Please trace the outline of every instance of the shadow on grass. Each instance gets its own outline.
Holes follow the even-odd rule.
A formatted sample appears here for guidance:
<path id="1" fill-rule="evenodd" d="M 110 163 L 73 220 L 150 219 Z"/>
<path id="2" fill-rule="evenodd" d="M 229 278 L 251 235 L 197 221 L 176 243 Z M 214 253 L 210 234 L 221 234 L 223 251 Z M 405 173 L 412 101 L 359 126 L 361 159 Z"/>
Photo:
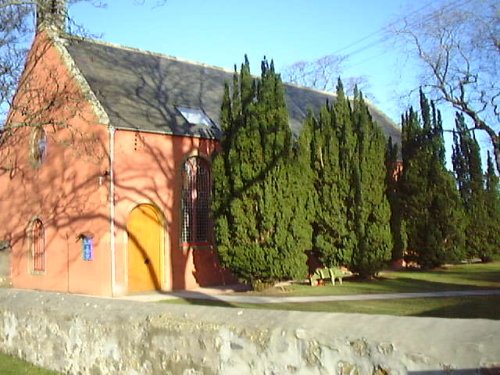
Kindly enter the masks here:
<path id="1" fill-rule="evenodd" d="M 409 277 L 400 276 L 396 279 L 383 277 L 368 281 L 359 281 L 354 279 L 343 282 L 343 286 L 327 284 L 323 286 L 313 287 L 303 284 L 299 284 L 293 285 L 290 289 L 289 295 L 298 296 L 346 295 L 356 294 L 393 293 L 433 292 L 467 290 L 499 289 L 500 285 L 476 285 L 464 283 L 452 283 L 445 281 L 422 280 Z M 275 294 L 283 294 L 278 292 Z"/>
<path id="2" fill-rule="evenodd" d="M 487 288 L 489 289 L 494 288 L 500 288 L 500 284 L 496 285 L 485 284 L 485 285 L 471 283 L 467 283 L 467 280 L 461 278 L 457 278 L 456 282 L 453 282 L 448 278 L 441 280 L 431 280 L 427 279 L 425 280 L 406 276 L 403 274 L 396 279 L 388 278 L 381 278 L 379 282 L 383 283 L 388 292 L 434 292 L 441 291 L 464 290 L 479 290 Z"/>
<path id="3" fill-rule="evenodd" d="M 478 282 L 478 281 L 486 283 L 500 284 L 500 269 L 474 269 L 470 272 L 465 273 L 463 272 L 448 269 L 441 272 L 450 278 L 458 278 L 466 280 L 473 282 Z"/>
<path id="4" fill-rule="evenodd" d="M 500 320 L 500 296 L 474 297 L 427 298 L 421 298 L 401 300 L 386 300 L 354 301 L 328 302 L 294 303 L 256 304 L 236 303 L 230 305 L 234 308 L 244 308 L 274 310 L 335 313 L 354 313 L 384 315 L 426 317 L 457 319 L 483 319 Z M 194 300 L 172 300 L 163 302 L 178 304 L 187 304 L 220 307 L 228 307 L 220 301 Z"/>
<path id="5" fill-rule="evenodd" d="M 414 316 L 427 317 L 457 318 L 468 319 L 475 319 L 479 318 L 484 319 L 500 320 L 500 297 L 496 296 L 472 297 L 443 299 L 443 305 L 423 312 Z"/>
<path id="6" fill-rule="evenodd" d="M 370 280 L 362 280 L 355 277 L 344 278 L 344 282 L 342 286 L 337 285 L 333 286 L 328 282 L 322 287 L 312 287 L 307 284 L 296 284 L 290 287 L 290 295 L 335 295 L 358 294 L 387 293 L 426 292 L 465 290 L 500 289 L 500 262 L 495 262 L 490 264 L 458 265 L 431 271 L 407 270 L 382 272 L 380 277 Z"/>

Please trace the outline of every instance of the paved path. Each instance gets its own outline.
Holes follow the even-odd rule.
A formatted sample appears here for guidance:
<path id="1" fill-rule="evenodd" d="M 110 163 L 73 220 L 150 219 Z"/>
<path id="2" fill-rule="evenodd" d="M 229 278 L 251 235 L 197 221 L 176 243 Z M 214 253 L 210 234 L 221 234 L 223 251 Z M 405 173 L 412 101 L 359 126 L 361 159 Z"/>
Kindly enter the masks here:
<path id="1" fill-rule="evenodd" d="M 151 302 L 169 299 L 195 299 L 217 301 L 232 303 L 267 304 L 280 303 L 299 303 L 322 302 L 355 301 L 380 300 L 418 298 L 460 297 L 467 296 L 489 296 L 500 295 L 500 290 L 479 290 L 457 291 L 431 292 L 409 293 L 362 294 L 350 295 L 299 296 L 263 296 L 249 295 L 244 293 L 227 295 L 227 291 L 221 293 L 218 289 L 199 289 L 192 291 L 183 291 L 168 293 L 156 293 L 119 297 L 121 299 Z"/>

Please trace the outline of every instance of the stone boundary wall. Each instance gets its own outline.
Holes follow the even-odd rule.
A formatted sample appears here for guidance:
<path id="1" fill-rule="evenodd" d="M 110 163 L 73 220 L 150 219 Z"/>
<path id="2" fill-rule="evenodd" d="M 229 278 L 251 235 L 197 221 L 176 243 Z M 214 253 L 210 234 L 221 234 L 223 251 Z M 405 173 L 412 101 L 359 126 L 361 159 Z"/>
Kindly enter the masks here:
<path id="1" fill-rule="evenodd" d="M 498 373 L 500 366 L 500 321 L 398 317 L 374 315 L 310 313 L 149 303 L 10 289 L 0 289 L 0 351 L 20 357 L 43 367 L 70 374 L 190 374 L 375 374 Z"/>

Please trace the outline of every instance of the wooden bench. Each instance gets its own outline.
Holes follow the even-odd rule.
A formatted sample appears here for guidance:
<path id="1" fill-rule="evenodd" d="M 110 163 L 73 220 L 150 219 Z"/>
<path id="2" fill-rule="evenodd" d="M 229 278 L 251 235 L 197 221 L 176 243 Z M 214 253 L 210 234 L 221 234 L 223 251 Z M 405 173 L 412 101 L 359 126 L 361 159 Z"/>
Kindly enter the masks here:
<path id="1" fill-rule="evenodd" d="M 312 286 L 318 285 L 326 283 L 324 282 L 329 279 L 332 283 L 332 285 L 335 285 L 335 279 L 337 279 L 342 286 L 342 280 L 346 273 L 337 267 L 332 267 L 328 268 L 326 267 L 324 268 L 318 268 L 309 278 L 311 287 Z"/>

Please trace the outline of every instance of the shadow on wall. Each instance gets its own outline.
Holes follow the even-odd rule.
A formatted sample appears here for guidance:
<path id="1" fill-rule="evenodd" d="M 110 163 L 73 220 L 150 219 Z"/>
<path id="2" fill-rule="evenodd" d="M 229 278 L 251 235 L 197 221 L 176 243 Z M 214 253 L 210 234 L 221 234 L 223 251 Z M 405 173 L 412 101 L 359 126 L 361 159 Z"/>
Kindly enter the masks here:
<path id="1" fill-rule="evenodd" d="M 11 251 L 10 250 L 10 244 L 8 240 L 0 240 L 0 287 L 11 286 L 10 275 L 10 255 Z"/>
<path id="2" fill-rule="evenodd" d="M 92 233 L 95 237 L 94 245 L 98 247 L 97 240 L 107 235 L 104 228 L 109 221 L 109 211 L 105 207 L 111 200 L 110 193 L 108 139 L 105 128 L 98 126 L 94 115 L 79 88 L 60 66 L 55 66 L 51 60 L 53 51 L 49 42 L 41 40 L 21 82 L 17 101 L 11 109 L 10 122 L 20 125 L 2 133 L 0 141 L 5 142 L 0 153 L 0 179 L 5 178 L 1 184 L 8 187 L 8 193 L 2 194 L 0 204 L 4 198 L 6 209 L 0 217 L 0 221 L 5 221 L 10 245 L 15 251 L 0 250 L 0 286 L 5 281 L 10 284 L 10 269 L 26 258 L 27 252 L 20 249 L 27 240 L 25 229 L 29 221 L 35 215 L 43 221 L 47 236 L 42 249 L 57 255 L 59 263 L 50 263 L 50 272 L 43 276 L 59 288 L 68 291 L 74 291 L 73 282 L 81 277 L 80 273 L 83 266 L 81 253 L 69 238 L 83 231 Z M 148 155 L 148 172 L 128 153 L 119 167 L 115 166 L 115 193 L 121 194 L 121 201 L 142 202 L 155 202 L 163 212 L 177 212 L 177 207 L 171 204 L 177 198 L 178 175 L 181 165 L 167 163 L 161 144 L 145 142 L 142 153 Z M 48 136 L 49 150 L 43 164 L 33 166 L 27 156 L 20 161 L 10 158 L 23 153 L 17 151 L 27 146 L 30 129 L 45 129 Z M 175 288 L 184 289 L 186 285 L 184 277 L 187 259 L 177 255 L 174 271 Z M 145 265 L 156 289 L 160 289 L 160 276 L 149 264 Z M 132 238 L 144 260 L 148 260 L 147 252 L 139 238 Z M 115 221 L 116 230 L 127 231 L 127 217 Z M 189 153 L 190 149 L 175 142 L 173 154 Z M 66 238 L 67 253 L 62 246 L 53 241 Z M 57 195 L 48 193 L 46 187 L 50 182 L 50 191 L 58 191 Z M 158 92 L 162 88 L 152 84 L 151 90 Z M 138 188 L 133 184 L 138 179 L 144 184 Z M 19 267 L 19 273 L 26 274 L 26 267 Z M 77 163 L 88 169 L 76 170 Z M 166 222 L 166 228 L 173 228 L 172 222 Z M 175 261 L 168 258 L 168 264 L 172 265 Z M 141 77 L 139 70 L 136 77 L 139 82 Z M 158 178 L 151 177 L 153 170 Z M 159 107 L 157 112 L 162 113 L 163 108 Z M 40 82 L 47 86 L 40 87 Z"/>
<path id="3" fill-rule="evenodd" d="M 237 282 L 237 278 L 233 276 L 231 272 L 220 265 L 217 252 L 213 247 L 205 248 L 193 249 L 193 258 L 194 266 L 193 275 L 197 282 L 201 286 L 225 285 L 236 284 Z"/>
<path id="4" fill-rule="evenodd" d="M 12 266 L 14 282 L 18 274 L 27 275 L 27 267 L 17 265 L 30 261 L 22 247 L 30 243 L 25 230 L 34 216 L 39 217 L 47 234 L 43 249 L 53 253 L 49 271 L 43 278 L 62 290 L 82 292 L 79 272 L 89 264 L 83 265 L 79 248 L 73 244 L 71 237 L 83 232 L 94 234 L 94 247 L 98 247 L 98 240 L 109 235 L 105 229 L 110 221 L 108 205 L 114 198 L 117 209 L 140 202 L 153 202 L 166 218 L 164 223 L 171 246 L 164 262 L 172 289 L 184 289 L 191 286 L 193 276 L 201 286 L 214 284 L 223 277 L 216 261 L 216 252 L 201 250 L 194 260 L 196 271 L 194 275 L 185 276 L 193 260 L 178 248 L 181 218 L 181 171 L 186 157 L 195 154 L 209 157 L 215 147 L 215 140 L 164 135 L 136 132 L 137 137 L 129 137 L 133 147 L 117 142 L 113 169 L 114 197 L 111 196 L 109 140 L 106 128 L 100 126 L 90 104 L 70 75 L 54 60 L 57 56 L 49 41 L 42 38 L 36 46 L 19 87 L 16 101 L 11 108 L 8 124 L 17 124 L 2 133 L 0 159 L 0 191 L 5 191 L 0 198 L 0 208 L 5 207 L 0 218 L 6 225 L 0 231 L 0 235 L 8 234 L 12 251 L 0 251 L 0 276 L 9 275 Z M 141 64 L 134 64 L 135 60 L 125 65 L 134 67 L 133 71 L 127 70 L 125 87 L 106 85 L 108 92 L 103 87 L 102 101 L 111 100 L 107 113 L 124 127 L 134 131 L 137 118 L 148 118 L 161 130 L 167 124 L 180 133 L 186 124 L 176 122 L 179 118 L 172 106 L 176 99 L 188 106 L 201 106 L 199 97 L 182 93 L 172 98 L 168 87 L 182 85 L 174 66 L 163 70 L 158 59 L 150 59 Z M 33 167 L 28 153 L 18 152 L 28 146 L 30 133 L 39 128 L 45 129 L 49 151 L 41 164 Z M 130 236 L 144 262 L 148 261 L 148 253 L 139 236 Z M 122 213 L 115 218 L 115 231 L 127 233 L 127 215 Z M 125 64 L 120 57 L 110 53 L 102 57 L 105 67 Z M 157 290 L 161 285 L 161 273 L 146 263 L 146 268 Z M 133 98 L 123 109 L 112 102 L 116 96 L 112 89 L 123 90 L 120 95 L 125 98 Z M 165 146 L 170 139 L 174 139 L 168 154 Z M 100 270 L 96 264 L 93 269 Z"/>

